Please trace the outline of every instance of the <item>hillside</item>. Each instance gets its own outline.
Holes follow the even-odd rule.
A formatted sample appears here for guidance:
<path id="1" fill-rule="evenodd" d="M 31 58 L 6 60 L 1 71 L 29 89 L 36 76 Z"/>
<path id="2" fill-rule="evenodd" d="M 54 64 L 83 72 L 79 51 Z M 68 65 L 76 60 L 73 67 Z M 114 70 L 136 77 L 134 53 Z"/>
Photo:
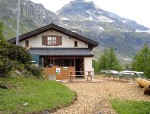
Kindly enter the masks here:
<path id="1" fill-rule="evenodd" d="M 29 0 L 21 0 L 20 19 L 20 34 L 22 34 L 30 31 L 45 25 L 56 21 L 58 20 L 57 16 L 53 12 L 49 11 L 48 10 L 44 8 L 44 6 L 40 4 L 36 4 Z M 16 26 L 17 8 L 17 1 L 19 0 L 0 0 L 0 20 L 3 21 L 4 25 L 4 33 L 6 38 L 9 39 L 13 37 L 15 37 L 16 33 Z"/>
<path id="2" fill-rule="evenodd" d="M 104 48 L 110 47 L 114 48 L 118 55 L 118 57 L 125 57 L 126 59 L 126 56 L 133 57 L 138 50 L 146 43 L 150 46 L 150 39 L 149 28 L 139 24 L 132 20 L 127 19 L 113 13 L 109 12 L 97 7 L 93 2 L 87 2 L 84 0 L 75 0 L 66 5 L 56 12 L 56 14 L 44 8 L 44 6 L 40 4 L 36 4 L 28 0 L 21 0 L 21 13 L 20 17 L 21 19 L 20 30 L 20 34 L 22 34 L 35 29 L 42 26 L 49 24 L 52 22 L 59 25 L 64 27 L 74 32 L 76 32 L 80 34 L 90 38 L 96 41 L 100 44 L 98 48 L 93 51 L 97 54 L 98 57 L 100 51 L 101 52 Z M 17 0 L 0 0 L 0 18 L 4 23 L 5 27 L 4 28 L 4 33 L 6 38 L 9 39 L 16 36 L 16 8 Z"/>
<path id="3" fill-rule="evenodd" d="M 71 104 L 76 98 L 76 93 L 73 91 L 72 91 L 67 87 L 55 81 L 46 80 L 42 79 L 36 79 L 31 76 L 27 78 L 23 78 L 25 77 L 19 75 L 19 76 L 14 73 L 12 77 L 0 77 L 0 101 L 1 105 L 0 106 L 0 114 L 39 114 L 50 113 L 60 108 L 61 107 L 65 107 Z"/>
<path id="4" fill-rule="evenodd" d="M 110 47 L 114 48 L 117 53 L 123 55 L 133 56 L 146 42 L 150 45 L 150 35 L 147 31 L 150 29 L 141 25 L 140 25 L 134 21 L 124 18 L 110 12 L 104 11 L 103 9 L 99 8 L 92 2 L 87 2 L 83 0 L 74 0 L 67 4 L 59 10 L 56 13 L 61 20 L 64 25 L 73 31 L 82 34 L 99 42 L 101 48 L 105 48 Z"/>

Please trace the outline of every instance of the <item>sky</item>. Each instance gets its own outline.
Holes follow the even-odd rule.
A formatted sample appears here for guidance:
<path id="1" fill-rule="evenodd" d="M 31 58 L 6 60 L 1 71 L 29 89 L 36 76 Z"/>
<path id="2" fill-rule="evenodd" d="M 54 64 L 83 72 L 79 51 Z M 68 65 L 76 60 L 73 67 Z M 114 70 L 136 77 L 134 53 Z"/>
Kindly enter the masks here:
<path id="1" fill-rule="evenodd" d="M 150 28 L 150 0 L 84 0 L 87 1 L 93 1 L 97 7 L 101 8 L 102 9 L 119 15 L 119 16 L 133 20 L 134 20 L 138 23 Z M 44 5 L 45 8 L 53 12 L 55 12 L 60 9 L 66 4 L 73 0 L 30 0 L 36 3 L 40 3 Z"/>

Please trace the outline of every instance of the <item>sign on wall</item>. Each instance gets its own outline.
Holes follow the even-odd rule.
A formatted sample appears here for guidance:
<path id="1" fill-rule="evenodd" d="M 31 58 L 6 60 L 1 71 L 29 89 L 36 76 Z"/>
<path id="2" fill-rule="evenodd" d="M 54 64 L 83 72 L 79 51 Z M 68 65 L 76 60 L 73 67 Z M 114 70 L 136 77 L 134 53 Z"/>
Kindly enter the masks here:
<path id="1" fill-rule="evenodd" d="M 68 70 L 68 67 L 63 67 L 63 70 Z"/>
<path id="2" fill-rule="evenodd" d="M 60 74 L 61 70 L 60 68 L 56 68 L 56 74 Z"/>

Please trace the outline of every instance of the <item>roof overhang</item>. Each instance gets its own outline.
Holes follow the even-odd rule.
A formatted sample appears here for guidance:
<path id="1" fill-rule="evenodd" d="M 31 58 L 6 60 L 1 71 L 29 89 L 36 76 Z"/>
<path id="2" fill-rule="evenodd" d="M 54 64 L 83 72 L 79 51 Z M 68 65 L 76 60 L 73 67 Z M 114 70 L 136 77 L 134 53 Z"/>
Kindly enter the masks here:
<path id="1" fill-rule="evenodd" d="M 76 39 L 84 42 L 88 44 L 89 44 L 89 49 L 93 49 L 94 47 L 98 46 L 98 42 L 95 41 L 85 37 L 74 32 L 68 30 L 52 23 L 50 24 L 45 26 L 32 31 L 25 34 L 19 36 L 19 42 L 27 39 L 42 33 L 47 31 L 50 30 L 54 30 L 69 36 L 70 37 L 72 37 Z M 17 37 L 13 38 L 7 41 L 7 42 L 11 43 L 15 43 L 16 42 L 16 38 Z"/>
<path id="2" fill-rule="evenodd" d="M 69 57 L 67 56 L 71 57 L 75 56 L 76 57 L 93 57 L 93 55 L 90 50 L 91 49 L 83 48 L 32 48 L 28 51 L 32 54 L 36 54 L 42 56 L 54 56 L 52 57 L 57 56 L 65 56 Z"/>

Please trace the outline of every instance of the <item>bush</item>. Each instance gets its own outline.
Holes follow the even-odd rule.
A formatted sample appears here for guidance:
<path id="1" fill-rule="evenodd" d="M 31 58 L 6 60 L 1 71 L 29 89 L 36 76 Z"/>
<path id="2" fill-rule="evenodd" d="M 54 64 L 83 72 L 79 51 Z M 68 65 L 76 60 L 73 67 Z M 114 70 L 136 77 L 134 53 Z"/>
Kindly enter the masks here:
<path id="1" fill-rule="evenodd" d="M 14 66 L 14 62 L 10 60 L 10 59 L 6 57 L 0 56 L 0 73 L 1 75 L 0 76 L 5 76 L 5 74 L 6 74 L 10 73 L 8 72 L 12 70 Z M 2 75 L 2 74 L 3 74 L 3 75 Z"/>
<path id="2" fill-rule="evenodd" d="M 5 42 L 0 41 L 0 71 L 1 75 L 3 72 L 3 74 L 5 73 L 9 73 L 13 68 L 18 70 L 22 72 L 23 71 L 28 72 L 29 72 L 37 78 L 41 78 L 42 74 L 42 69 L 31 64 L 30 62 L 32 59 L 30 58 L 32 58 L 29 52 L 24 48 L 20 46 L 16 46 L 16 45 Z M 27 70 L 27 71 L 24 70 L 24 68 Z"/>
<path id="3" fill-rule="evenodd" d="M 19 62 L 23 64 L 29 63 L 32 59 L 30 58 L 32 58 L 29 52 L 24 48 L 20 46 L 17 46 L 13 44 L 11 44 L 4 42 L 0 42 L 0 55 L 2 55 L 6 57 L 9 57 L 9 59 L 18 61 Z"/>
<path id="4" fill-rule="evenodd" d="M 41 78 L 42 76 L 43 69 L 41 69 L 41 68 L 36 66 L 32 64 L 25 64 L 24 67 L 27 71 L 31 72 L 32 74 L 33 75 L 37 78 Z"/>
<path id="5" fill-rule="evenodd" d="M 4 76 L 9 74 L 10 71 L 14 69 L 20 71 L 21 73 L 24 69 L 24 65 L 20 63 L 17 61 L 13 61 L 6 57 L 2 56 L 0 56 L 0 74 L 2 78 L 2 74 Z"/>

